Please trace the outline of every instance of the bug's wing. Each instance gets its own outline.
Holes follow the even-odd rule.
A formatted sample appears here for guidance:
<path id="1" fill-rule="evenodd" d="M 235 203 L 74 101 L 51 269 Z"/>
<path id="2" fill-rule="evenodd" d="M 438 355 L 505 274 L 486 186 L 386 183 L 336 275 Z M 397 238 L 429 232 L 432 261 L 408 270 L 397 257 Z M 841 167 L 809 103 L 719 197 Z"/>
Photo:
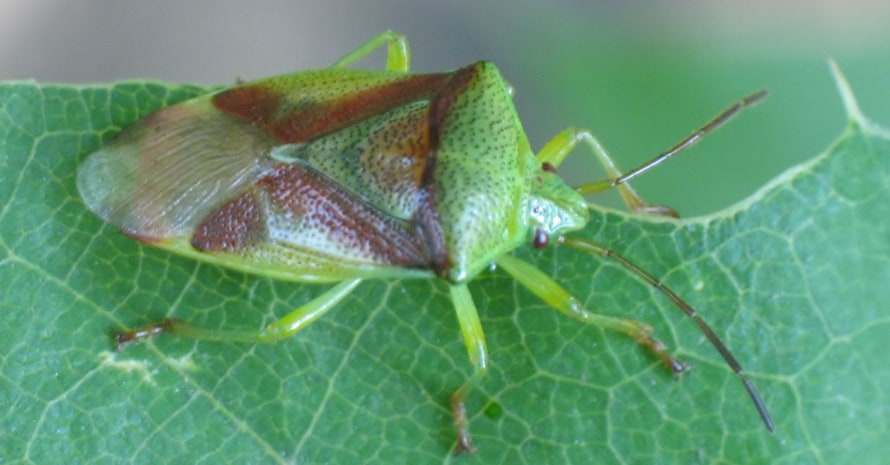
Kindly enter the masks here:
<path id="1" fill-rule="evenodd" d="M 422 75 L 365 71 L 323 70 L 276 77 L 249 83 L 163 109 L 125 130 L 117 139 L 88 157 L 79 170 L 78 186 L 85 203 L 101 217 L 137 239 L 176 252 L 246 270 L 296 279 L 333 279 L 362 270 L 374 275 L 380 270 L 428 269 L 432 261 L 422 216 L 416 210 L 432 153 L 430 100 L 450 84 L 453 73 Z"/>
<path id="2" fill-rule="evenodd" d="M 370 277 L 382 269 L 423 268 L 427 257 L 408 223 L 385 212 L 348 186 L 316 169 L 310 161 L 276 154 L 310 147 L 329 159 L 354 158 L 341 152 L 357 142 L 352 137 L 325 149 L 323 144 L 282 144 L 262 126 L 216 109 L 211 97 L 204 97 L 163 109 L 125 130 L 119 137 L 87 158 L 78 172 L 78 188 L 87 205 L 108 222 L 141 241 L 200 259 L 243 270 L 294 280 L 337 280 L 363 272 Z"/>
<path id="3" fill-rule="evenodd" d="M 450 77 L 447 73 L 420 75 L 352 70 L 321 70 L 276 77 L 242 85 L 160 110 L 127 129 L 116 139 L 88 158 L 81 166 L 77 186 L 86 204 L 101 217 L 130 235 L 149 242 L 185 236 L 191 233 L 204 217 L 242 192 L 283 160 L 268 157 L 273 146 L 299 144 L 332 134 L 339 134 L 344 128 L 365 122 L 408 103 L 426 98 L 446 83 Z"/>
<path id="4" fill-rule="evenodd" d="M 215 111 L 209 98 L 203 97 L 157 111 L 126 130 L 116 139 L 88 157 L 79 170 L 77 184 L 84 202 L 104 220 L 121 228 L 125 233 L 149 242 L 189 235 L 204 217 L 238 192 L 244 190 L 272 168 L 273 162 L 266 157 L 275 140 L 265 132 L 234 117 Z"/>

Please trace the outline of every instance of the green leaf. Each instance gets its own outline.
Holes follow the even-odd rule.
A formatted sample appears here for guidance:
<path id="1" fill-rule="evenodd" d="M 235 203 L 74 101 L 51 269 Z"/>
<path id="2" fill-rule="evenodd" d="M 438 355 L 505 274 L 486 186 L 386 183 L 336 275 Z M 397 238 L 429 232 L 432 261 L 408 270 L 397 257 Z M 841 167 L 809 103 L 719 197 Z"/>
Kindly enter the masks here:
<path id="1" fill-rule="evenodd" d="M 0 462 L 7 463 L 435 463 L 880 463 L 887 455 L 890 372 L 882 355 L 882 339 L 890 328 L 887 307 L 890 276 L 890 141 L 887 134 L 860 116 L 846 95 L 852 122 L 833 146 L 807 163 L 790 170 L 743 203 L 706 218 L 676 221 L 637 217 L 614 211 L 599 212 L 581 235 L 607 244 L 663 280 L 697 309 L 733 351 L 763 394 L 776 422 L 776 433 L 766 433 L 737 379 L 693 325 L 662 296 L 613 264 L 566 249 L 516 252 L 564 284 L 591 309 L 648 322 L 673 352 L 696 367 L 676 382 L 658 362 L 625 337 L 583 325 L 553 312 L 499 271 L 485 272 L 471 286 L 487 335 L 492 368 L 468 403 L 478 456 L 451 459 L 453 429 L 447 396 L 471 372 L 443 283 L 419 281 L 366 282 L 333 312 L 295 337 L 274 345 L 233 344 L 162 337 L 114 353 L 109 333 L 174 316 L 205 327 L 258 328 L 326 288 L 279 282 L 205 265 L 146 247 L 103 224 L 81 204 L 74 185 L 77 162 L 140 116 L 202 92 L 202 88 L 139 82 L 100 87 L 46 86 L 25 82 L 0 86 L 0 310 L 5 317 L 0 324 Z"/>

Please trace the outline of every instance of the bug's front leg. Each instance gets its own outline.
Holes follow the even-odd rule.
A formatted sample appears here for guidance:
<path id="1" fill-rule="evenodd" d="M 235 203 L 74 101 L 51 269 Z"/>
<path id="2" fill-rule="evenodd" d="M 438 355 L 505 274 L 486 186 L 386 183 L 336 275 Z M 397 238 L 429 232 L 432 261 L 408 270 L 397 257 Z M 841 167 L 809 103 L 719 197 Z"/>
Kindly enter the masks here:
<path id="1" fill-rule="evenodd" d="M 566 129 L 551 140 L 536 156 L 538 162 L 558 166 L 580 141 L 586 143 L 593 151 L 607 173 L 608 178 L 575 187 L 578 192 L 585 195 L 600 192 L 617 187 L 627 206 L 634 212 L 678 217 L 676 211 L 669 207 L 646 204 L 628 183 L 631 179 L 663 163 L 699 141 L 707 134 L 715 130 L 740 113 L 743 109 L 757 104 L 765 98 L 766 91 L 760 90 L 736 102 L 724 110 L 701 127 L 666 151 L 623 174 L 600 143 L 589 131 L 572 128 Z"/>
<path id="2" fill-rule="evenodd" d="M 341 58 L 332 65 L 333 68 L 340 68 L 345 67 L 361 59 L 374 52 L 378 48 L 386 44 L 387 46 L 387 60 L 386 69 L 390 71 L 395 71 L 407 73 L 410 69 L 410 53 L 407 38 L 403 35 L 390 31 L 386 31 L 374 37 L 364 44 L 358 47 Z"/>
<path id="3" fill-rule="evenodd" d="M 346 297 L 361 281 L 361 279 L 352 279 L 338 284 L 326 292 L 289 313 L 282 318 L 259 330 L 239 330 L 200 328 L 176 319 L 167 319 L 159 323 L 150 325 L 139 329 L 119 332 L 115 333 L 114 337 L 118 351 L 131 342 L 165 333 L 198 339 L 227 341 L 228 342 L 273 342 L 289 337 L 310 324 L 327 312 Z"/>
<path id="4" fill-rule="evenodd" d="M 487 372 L 488 359 L 485 338 L 474 302 L 466 285 L 450 285 L 450 292 L 466 348 L 467 348 L 470 360 L 474 368 L 474 373 L 451 395 L 451 401 L 455 424 L 457 431 L 457 442 L 454 454 L 475 453 L 475 449 L 472 445 L 469 430 L 465 401 L 470 391 Z"/>
<path id="5" fill-rule="evenodd" d="M 617 165 L 590 131 L 576 128 L 569 128 L 564 130 L 550 140 L 540 151 L 536 156 L 538 163 L 548 163 L 557 167 L 574 148 L 580 143 L 585 143 L 592 151 L 606 172 L 608 178 L 582 186 L 582 194 L 591 194 L 617 187 L 622 198 L 629 209 L 636 213 L 643 213 L 675 217 L 680 216 L 670 207 L 646 203 L 628 182 L 614 183 L 623 176 Z"/>

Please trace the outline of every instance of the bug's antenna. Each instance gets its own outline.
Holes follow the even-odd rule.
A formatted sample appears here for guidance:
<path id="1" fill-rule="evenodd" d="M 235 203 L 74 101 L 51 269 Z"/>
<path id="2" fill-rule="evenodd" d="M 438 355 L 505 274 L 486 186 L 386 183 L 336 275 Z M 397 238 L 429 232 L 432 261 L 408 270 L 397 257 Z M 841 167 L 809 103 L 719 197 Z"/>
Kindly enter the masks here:
<path id="1" fill-rule="evenodd" d="M 718 336 L 714 332 L 711 328 L 696 312 L 693 308 L 659 280 L 610 248 L 606 246 L 592 241 L 576 238 L 558 237 L 557 243 L 613 260 L 658 290 L 667 297 L 687 316 L 693 320 L 709 341 L 742 382 L 764 425 L 770 432 L 774 432 L 774 424 L 767 408 L 754 385 L 745 374 L 740 364 Z"/>
<path id="2" fill-rule="evenodd" d="M 663 153 L 658 155 L 649 161 L 631 170 L 615 179 L 612 184 L 615 186 L 624 183 L 645 172 L 657 166 L 675 155 L 681 151 L 693 145 L 699 141 L 707 134 L 713 131 L 721 126 L 738 114 L 742 110 L 747 107 L 753 106 L 763 100 L 767 94 L 767 90 L 761 90 L 738 101 L 726 109 L 703 126 Z"/>
<path id="3" fill-rule="evenodd" d="M 619 176 L 581 185 L 575 189 L 583 195 L 591 194 L 604 191 L 626 183 L 632 179 L 661 164 L 685 149 L 700 141 L 706 135 L 712 132 L 740 113 L 745 108 L 755 105 L 764 99 L 767 94 L 767 90 L 760 90 L 738 101 L 727 108 L 700 128 L 689 135 L 669 149 L 644 163 Z"/>

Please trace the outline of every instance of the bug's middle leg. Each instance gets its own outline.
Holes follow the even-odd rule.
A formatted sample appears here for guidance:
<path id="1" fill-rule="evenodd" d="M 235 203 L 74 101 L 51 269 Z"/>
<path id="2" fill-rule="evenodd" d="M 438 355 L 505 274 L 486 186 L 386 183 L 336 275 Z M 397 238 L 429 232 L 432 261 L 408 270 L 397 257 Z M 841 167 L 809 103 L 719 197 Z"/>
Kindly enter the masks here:
<path id="1" fill-rule="evenodd" d="M 472 446 L 468 423 L 465 401 L 472 389 L 487 372 L 488 358 L 485 338 L 474 302 L 466 284 L 450 285 L 450 291 L 461 331 L 470 361 L 474 368 L 474 373 L 451 395 L 451 401 L 455 424 L 457 431 L 457 443 L 454 454 L 474 453 L 476 449 Z"/>

